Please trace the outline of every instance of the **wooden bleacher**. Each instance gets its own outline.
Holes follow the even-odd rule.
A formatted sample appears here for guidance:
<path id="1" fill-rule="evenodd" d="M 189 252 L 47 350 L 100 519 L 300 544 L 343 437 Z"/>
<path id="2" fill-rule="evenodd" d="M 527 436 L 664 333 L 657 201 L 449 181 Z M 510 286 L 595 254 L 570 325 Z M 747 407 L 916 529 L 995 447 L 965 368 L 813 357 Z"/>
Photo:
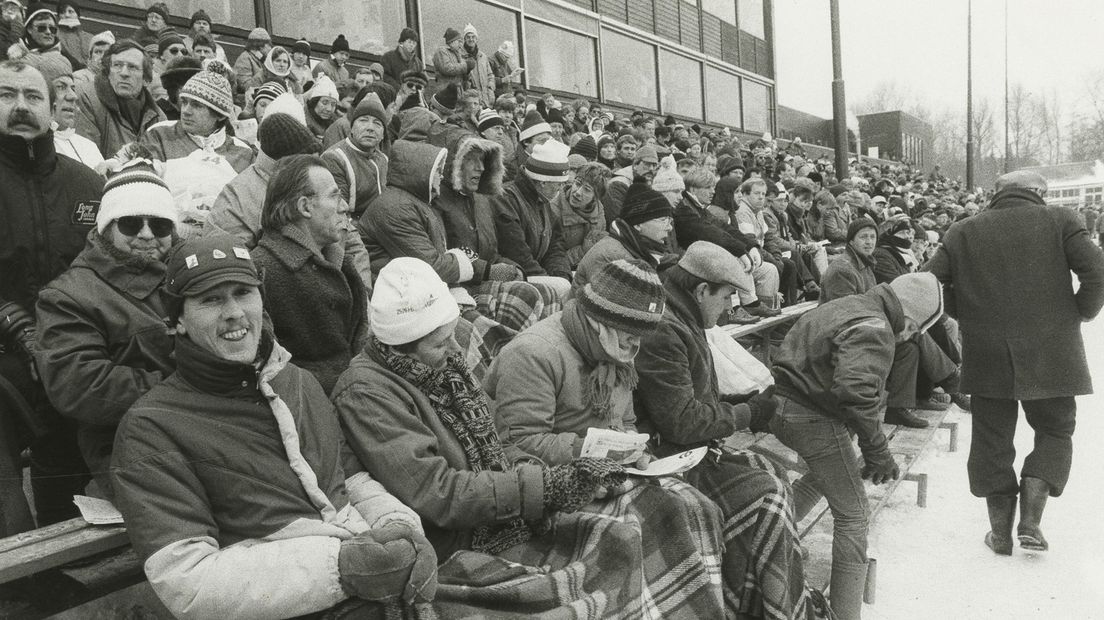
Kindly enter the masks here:
<path id="1" fill-rule="evenodd" d="M 769 368 L 770 364 L 770 342 L 777 329 L 788 325 L 819 304 L 815 300 L 796 304 L 783 308 L 780 315 L 762 319 L 754 324 L 746 325 L 728 325 L 721 328 L 734 339 L 739 339 L 759 335 L 761 339 L 762 353 L 761 361 Z"/>

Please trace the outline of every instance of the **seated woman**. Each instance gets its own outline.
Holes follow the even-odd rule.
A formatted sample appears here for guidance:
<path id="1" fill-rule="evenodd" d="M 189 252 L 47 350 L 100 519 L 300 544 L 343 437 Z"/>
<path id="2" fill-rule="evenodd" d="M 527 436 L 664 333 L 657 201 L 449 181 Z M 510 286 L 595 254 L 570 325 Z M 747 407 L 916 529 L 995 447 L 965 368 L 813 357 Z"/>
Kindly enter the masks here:
<path id="1" fill-rule="evenodd" d="M 609 169 L 594 162 L 587 162 L 576 168 L 572 181 L 554 197 L 551 204 L 554 218 L 559 219 L 564 240 L 565 251 L 568 262 L 572 269 L 576 269 L 585 253 L 607 235 L 606 231 L 607 225 L 601 203 L 610 175 Z"/>
<path id="2" fill-rule="evenodd" d="M 264 60 L 264 76 L 261 83 L 274 82 L 280 84 L 286 91 L 300 96 L 303 91 L 302 86 L 291 71 L 292 63 L 291 56 L 283 46 L 274 46 L 268 53 Z"/>
<path id="3" fill-rule="evenodd" d="M 649 506 L 654 516 L 644 523 L 577 511 L 603 490 L 625 482 L 624 470 L 609 460 L 567 458 L 549 465 L 501 442 L 487 397 L 466 366 L 453 335 L 460 312 L 447 287 L 430 265 L 412 257 L 397 257 L 379 273 L 372 301 L 373 325 L 369 343 L 338 382 L 332 396 L 353 454 L 383 485 L 419 514 L 442 565 L 434 607 L 439 617 L 470 617 L 479 609 L 525 617 L 530 614 L 571 617 L 585 607 L 589 617 L 634 618 L 676 610 L 686 617 L 719 617 L 692 593 L 701 591 L 708 576 L 695 572 L 662 582 L 681 584 L 671 592 L 655 590 L 657 573 L 667 576 L 685 560 L 687 525 L 657 502 Z M 661 536 L 665 542 L 662 556 L 650 551 Z"/>
<path id="4" fill-rule="evenodd" d="M 506 441 L 552 465 L 567 463 L 580 455 L 589 429 L 609 429 L 629 433 L 636 432 L 632 396 L 638 380 L 633 364 L 642 336 L 655 329 L 663 318 L 664 294 L 657 274 L 643 261 L 621 259 L 606 264 L 564 309 L 522 333 L 505 347 L 493 363 L 484 384 L 488 394 L 494 399 L 498 417 L 507 432 Z M 660 515 L 644 515 L 640 511 L 663 505 L 665 511 L 716 514 L 717 507 L 689 485 L 676 477 L 661 477 L 628 484 L 614 500 L 587 507 L 603 514 L 632 514 L 649 532 Z M 717 540 L 721 530 L 702 531 L 699 524 L 691 531 L 697 550 L 681 568 L 667 564 L 645 573 L 651 590 L 666 582 L 689 579 L 702 568 L 697 561 L 719 562 Z M 689 604 L 690 610 L 680 610 L 682 617 L 725 617 L 725 610 L 715 594 L 721 590 L 720 576 L 713 571 L 708 579 L 681 589 L 676 607 Z M 667 544 L 686 532 L 666 526 L 658 536 Z M 674 617 L 674 607 L 665 607 L 659 617 Z"/>

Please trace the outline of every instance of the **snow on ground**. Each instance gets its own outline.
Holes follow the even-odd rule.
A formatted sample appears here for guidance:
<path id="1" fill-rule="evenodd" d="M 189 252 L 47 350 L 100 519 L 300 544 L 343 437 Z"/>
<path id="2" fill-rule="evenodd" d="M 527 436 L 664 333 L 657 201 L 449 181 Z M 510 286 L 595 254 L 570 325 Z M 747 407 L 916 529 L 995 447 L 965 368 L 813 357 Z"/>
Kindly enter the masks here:
<path id="1" fill-rule="evenodd" d="M 1050 499 L 1041 525 L 1051 547 L 1047 553 L 1026 553 L 1017 546 L 1012 557 L 996 556 L 981 542 L 989 524 L 984 501 L 969 494 L 966 469 L 971 433 L 971 416 L 956 410 L 946 420 L 959 422 L 959 451 L 947 452 L 947 432 L 941 430 L 912 471 L 929 473 L 927 508 L 915 506 L 915 486 L 905 481 L 877 518 L 870 536 L 870 556 L 877 559 L 876 603 L 864 606 L 864 620 L 907 620 L 925 618 L 1036 620 L 1077 620 L 1104 619 L 1104 458 L 1101 448 L 1104 443 L 1104 318 L 1086 325 L 1083 330 L 1097 395 L 1078 398 L 1078 426 L 1074 436 L 1074 460 L 1071 478 L 1062 497 Z M 1018 467 L 1031 448 L 1033 435 L 1021 412 L 1017 436 Z"/>

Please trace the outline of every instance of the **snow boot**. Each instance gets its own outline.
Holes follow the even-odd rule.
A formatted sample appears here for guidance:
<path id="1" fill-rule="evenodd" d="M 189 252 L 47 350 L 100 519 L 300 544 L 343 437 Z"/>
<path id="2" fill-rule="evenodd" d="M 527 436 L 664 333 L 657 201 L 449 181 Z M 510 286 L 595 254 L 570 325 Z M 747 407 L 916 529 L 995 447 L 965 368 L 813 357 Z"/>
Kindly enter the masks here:
<path id="1" fill-rule="evenodd" d="M 993 552 L 999 555 L 1011 556 L 1013 551 L 1012 530 L 1016 510 L 1017 496 L 991 496 L 986 498 L 989 519 L 992 530 L 985 535 L 984 542 Z"/>
<path id="2" fill-rule="evenodd" d="M 830 591 L 829 596 L 833 614 L 840 620 L 860 620 L 868 567 L 868 563 L 839 562 L 833 561 L 832 566 Z"/>
<path id="3" fill-rule="evenodd" d="M 1020 521 L 1017 527 L 1017 532 L 1020 545 L 1023 549 L 1038 551 L 1047 551 L 1049 546 L 1039 526 L 1049 493 L 1049 483 L 1039 478 L 1024 476 L 1021 481 L 1020 512 Z"/>

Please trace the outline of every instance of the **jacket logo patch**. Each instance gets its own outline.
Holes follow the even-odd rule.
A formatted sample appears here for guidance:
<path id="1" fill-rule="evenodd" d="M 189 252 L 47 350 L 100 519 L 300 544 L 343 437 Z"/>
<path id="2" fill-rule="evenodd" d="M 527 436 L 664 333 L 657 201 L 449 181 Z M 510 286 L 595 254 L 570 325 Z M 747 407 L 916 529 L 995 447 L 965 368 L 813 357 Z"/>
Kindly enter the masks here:
<path id="1" fill-rule="evenodd" d="M 220 250 L 216 249 L 212 250 L 212 255 L 214 259 L 223 259 L 227 257 L 225 253 Z"/>
<path id="2" fill-rule="evenodd" d="M 239 247 L 234 247 L 233 251 L 236 257 L 240 259 L 246 260 L 250 260 L 250 255 L 247 249 Z"/>
<path id="3" fill-rule="evenodd" d="M 191 269 L 199 266 L 198 257 L 194 254 L 185 257 L 186 268 Z"/>
<path id="4" fill-rule="evenodd" d="M 74 208 L 71 217 L 72 224 L 77 225 L 95 225 L 100 205 L 100 201 L 79 201 Z"/>

